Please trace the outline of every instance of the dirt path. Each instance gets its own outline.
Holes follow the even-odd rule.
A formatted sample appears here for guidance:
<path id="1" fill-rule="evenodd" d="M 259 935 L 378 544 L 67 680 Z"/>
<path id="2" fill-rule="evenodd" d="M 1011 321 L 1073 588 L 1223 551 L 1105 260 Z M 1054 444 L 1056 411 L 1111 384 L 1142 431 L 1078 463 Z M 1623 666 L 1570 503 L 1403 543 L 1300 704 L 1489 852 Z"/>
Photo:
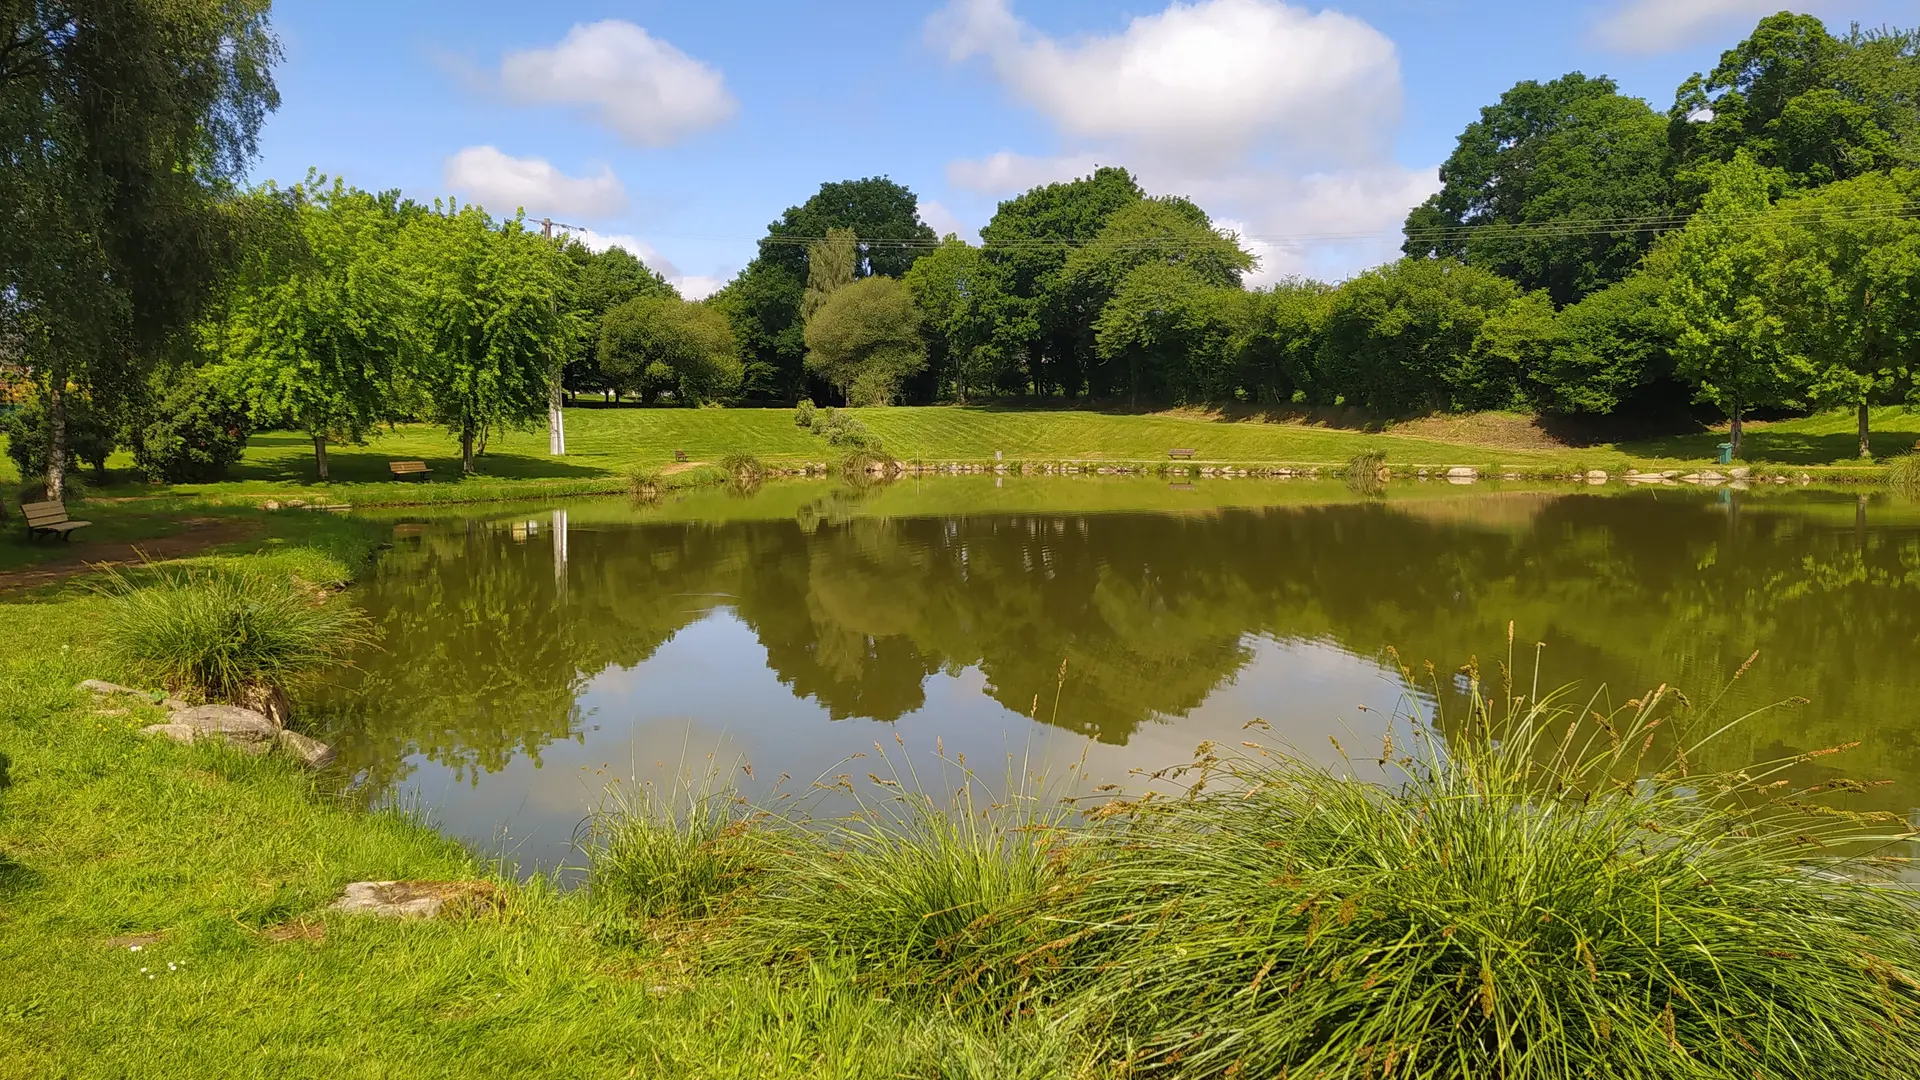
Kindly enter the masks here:
<path id="1" fill-rule="evenodd" d="M 251 538 L 260 531 L 256 523 L 213 518 L 190 518 L 182 521 L 182 530 L 175 534 L 133 542 L 68 542 L 59 558 L 14 571 L 0 572 L 0 592 L 59 582 L 102 567 L 178 558 L 198 554 L 214 547 Z"/>

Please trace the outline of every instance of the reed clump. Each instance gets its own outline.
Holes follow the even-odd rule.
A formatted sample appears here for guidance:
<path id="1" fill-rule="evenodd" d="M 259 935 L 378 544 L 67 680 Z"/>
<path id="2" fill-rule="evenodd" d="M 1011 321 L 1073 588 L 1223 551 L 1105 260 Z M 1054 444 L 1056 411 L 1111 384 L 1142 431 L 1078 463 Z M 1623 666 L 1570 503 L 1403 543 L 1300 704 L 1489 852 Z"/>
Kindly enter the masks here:
<path id="1" fill-rule="evenodd" d="M 588 889 L 606 929 L 629 935 L 650 921 L 669 917 L 695 921 L 715 915 L 750 884 L 766 860 L 767 843 L 737 793 L 710 774 L 702 783 L 663 787 L 649 784 L 632 789 L 611 789 L 606 802 L 584 822 L 575 841 L 590 854 Z"/>
<path id="2" fill-rule="evenodd" d="M 636 499 L 656 499 L 661 493 L 663 484 L 663 473 L 659 468 L 647 466 L 634 466 L 625 471 L 625 477 L 629 492 Z"/>
<path id="3" fill-rule="evenodd" d="M 118 570 L 106 573 L 100 588 L 109 598 L 101 628 L 107 651 L 134 675 L 188 697 L 225 702 L 251 701 L 264 692 L 281 691 L 345 661 L 352 651 L 372 641 L 372 627 L 364 614 L 348 603 L 280 575 L 215 567 L 147 571 L 136 576 Z"/>
<path id="4" fill-rule="evenodd" d="M 758 483 L 764 479 L 768 471 L 765 465 L 753 454 L 742 451 L 732 451 L 722 456 L 719 462 L 721 469 L 736 482 L 745 485 Z"/>
<path id="5" fill-rule="evenodd" d="M 1382 473 L 1386 469 L 1387 453 L 1380 449 L 1370 449 L 1351 458 L 1344 469 L 1342 475 L 1351 489 L 1366 494 L 1377 494 L 1385 488 Z"/>

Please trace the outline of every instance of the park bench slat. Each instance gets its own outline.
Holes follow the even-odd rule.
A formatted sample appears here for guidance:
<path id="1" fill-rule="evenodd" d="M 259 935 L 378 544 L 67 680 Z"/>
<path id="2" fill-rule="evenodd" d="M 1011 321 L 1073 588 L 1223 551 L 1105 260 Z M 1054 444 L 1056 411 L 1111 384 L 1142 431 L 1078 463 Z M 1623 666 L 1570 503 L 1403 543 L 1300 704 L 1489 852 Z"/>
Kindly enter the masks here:
<path id="1" fill-rule="evenodd" d="M 424 461 L 415 460 L 411 461 L 390 461 L 389 465 L 392 475 L 397 478 L 404 476 L 418 476 L 423 477 L 431 472 Z"/>
<path id="2" fill-rule="evenodd" d="M 1195 449 L 1187 448 L 1176 448 L 1168 450 L 1168 455 L 1170 459 L 1192 459 L 1196 453 Z"/>

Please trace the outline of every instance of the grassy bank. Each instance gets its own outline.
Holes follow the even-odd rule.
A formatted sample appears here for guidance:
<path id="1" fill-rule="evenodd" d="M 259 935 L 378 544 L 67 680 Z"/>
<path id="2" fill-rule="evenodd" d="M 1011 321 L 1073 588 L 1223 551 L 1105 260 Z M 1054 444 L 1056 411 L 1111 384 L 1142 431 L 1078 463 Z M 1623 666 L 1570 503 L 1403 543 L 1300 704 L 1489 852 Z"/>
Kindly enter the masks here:
<path id="1" fill-rule="evenodd" d="M 850 410 L 902 461 L 991 463 L 996 461 L 1165 464 L 1170 448 L 1193 449 L 1197 463 L 1336 467 L 1368 451 L 1380 451 L 1395 469 L 1472 467 L 1488 472 L 1514 471 L 1531 475 L 1697 468 L 1715 460 L 1724 435 L 1710 431 L 1664 438 L 1573 447 L 1558 443 L 1526 417 L 1499 414 L 1412 422 L 1375 431 L 1322 426 L 1297 420 L 1186 411 L 1158 414 L 949 406 Z M 487 501 L 611 493 L 623 490 L 633 469 L 670 469 L 681 451 L 694 463 L 715 464 L 731 453 L 749 454 L 777 466 L 838 461 L 844 451 L 795 426 L 786 409 L 615 409 L 585 407 L 568 410 L 568 456 L 549 457 L 544 430 L 499 433 L 492 439 L 476 477 L 460 479 L 457 445 L 444 431 L 420 424 L 379 432 L 364 445 L 330 449 L 331 483 L 316 483 L 311 443 L 297 432 L 256 434 L 229 482 L 168 488 L 171 494 L 226 500 L 289 498 L 360 505 Z M 1802 471 L 1827 480 L 1878 480 L 1884 470 L 1853 461 L 1852 415 L 1839 412 L 1750 427 L 1746 461 L 1761 469 Z M 1907 450 L 1920 438 L 1920 414 L 1889 407 L 1875 412 L 1875 452 L 1887 457 Z M 392 482 L 388 461 L 422 458 L 433 471 L 427 482 Z M 117 480 L 100 488 L 108 496 L 154 494 L 149 486 Z M 713 470 L 697 468 L 667 480 L 676 486 L 713 480 Z M 132 463 L 122 453 L 109 466 L 123 471 Z"/>
<path id="2" fill-rule="evenodd" d="M 104 704 L 72 689 L 81 678 L 127 678 L 97 645 L 108 599 L 76 584 L 0 605 L 0 752 L 11 758 L 10 784 L 0 800 L 0 1077 L 465 1077 L 485 1073 L 534 1077 L 1020 1076 L 1030 1062 L 1051 1070 L 1065 1044 L 1042 1041 L 1038 1022 L 1009 1025 L 886 1002 L 830 963 L 790 976 L 743 968 L 696 979 L 661 945 L 608 940 L 583 895 L 514 880 L 403 813 L 360 813 L 329 794 L 337 778 L 314 779 L 278 757 L 248 758 L 211 745 L 182 746 L 137 735 L 160 711 L 139 704 Z M 363 565 L 375 537 L 357 522 L 325 515 L 283 515 L 279 532 L 194 563 L 321 582 L 348 578 Z M 327 913 L 326 905 L 352 880 L 479 878 L 499 884 L 504 900 L 501 912 L 467 921 L 399 924 Z"/>

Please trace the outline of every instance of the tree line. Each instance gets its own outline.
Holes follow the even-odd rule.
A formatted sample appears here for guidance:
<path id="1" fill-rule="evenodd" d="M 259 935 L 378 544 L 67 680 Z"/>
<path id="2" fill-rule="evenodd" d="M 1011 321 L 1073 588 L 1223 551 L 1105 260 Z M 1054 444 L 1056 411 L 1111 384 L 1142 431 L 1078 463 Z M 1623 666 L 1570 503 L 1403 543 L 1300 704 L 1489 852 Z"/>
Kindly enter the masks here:
<path id="1" fill-rule="evenodd" d="M 1516 85 L 1468 126 L 1441 171 L 1442 190 L 1408 215 L 1402 259 L 1337 284 L 1298 279 L 1247 289 L 1256 258 L 1187 197 L 1150 194 L 1122 167 L 1035 188 L 1001 203 L 975 243 L 933 234 L 911 190 L 883 176 L 829 183 L 769 225 L 752 262 L 714 296 L 691 303 L 626 250 L 601 250 L 451 201 L 424 204 L 314 176 L 290 188 L 241 186 L 262 118 L 277 105 L 266 0 L 107 0 L 9 7 L 0 73 L 0 128 L 10 167 L 0 171 L 0 363 L 26 373 L 32 400 L 7 418 L 12 456 L 57 498 L 71 464 L 126 447 L 156 479 L 207 479 L 235 460 L 251 427 L 282 426 L 309 434 L 322 478 L 328 446 L 402 419 L 435 422 L 459 439 L 466 469 L 500 428 L 535 423 L 564 397 L 601 391 L 653 402 L 967 402 L 991 397 L 1354 406 L 1378 415 L 1508 408 L 1563 414 L 1669 416 L 1702 403 L 1725 411 L 1737 446 L 1753 409 L 1856 407 L 1865 454 L 1870 406 L 1911 401 L 1920 301 L 1920 33 L 1853 29 L 1837 36 L 1809 15 L 1768 16 L 1711 71 L 1686 80 L 1665 112 L 1582 73 Z"/>

